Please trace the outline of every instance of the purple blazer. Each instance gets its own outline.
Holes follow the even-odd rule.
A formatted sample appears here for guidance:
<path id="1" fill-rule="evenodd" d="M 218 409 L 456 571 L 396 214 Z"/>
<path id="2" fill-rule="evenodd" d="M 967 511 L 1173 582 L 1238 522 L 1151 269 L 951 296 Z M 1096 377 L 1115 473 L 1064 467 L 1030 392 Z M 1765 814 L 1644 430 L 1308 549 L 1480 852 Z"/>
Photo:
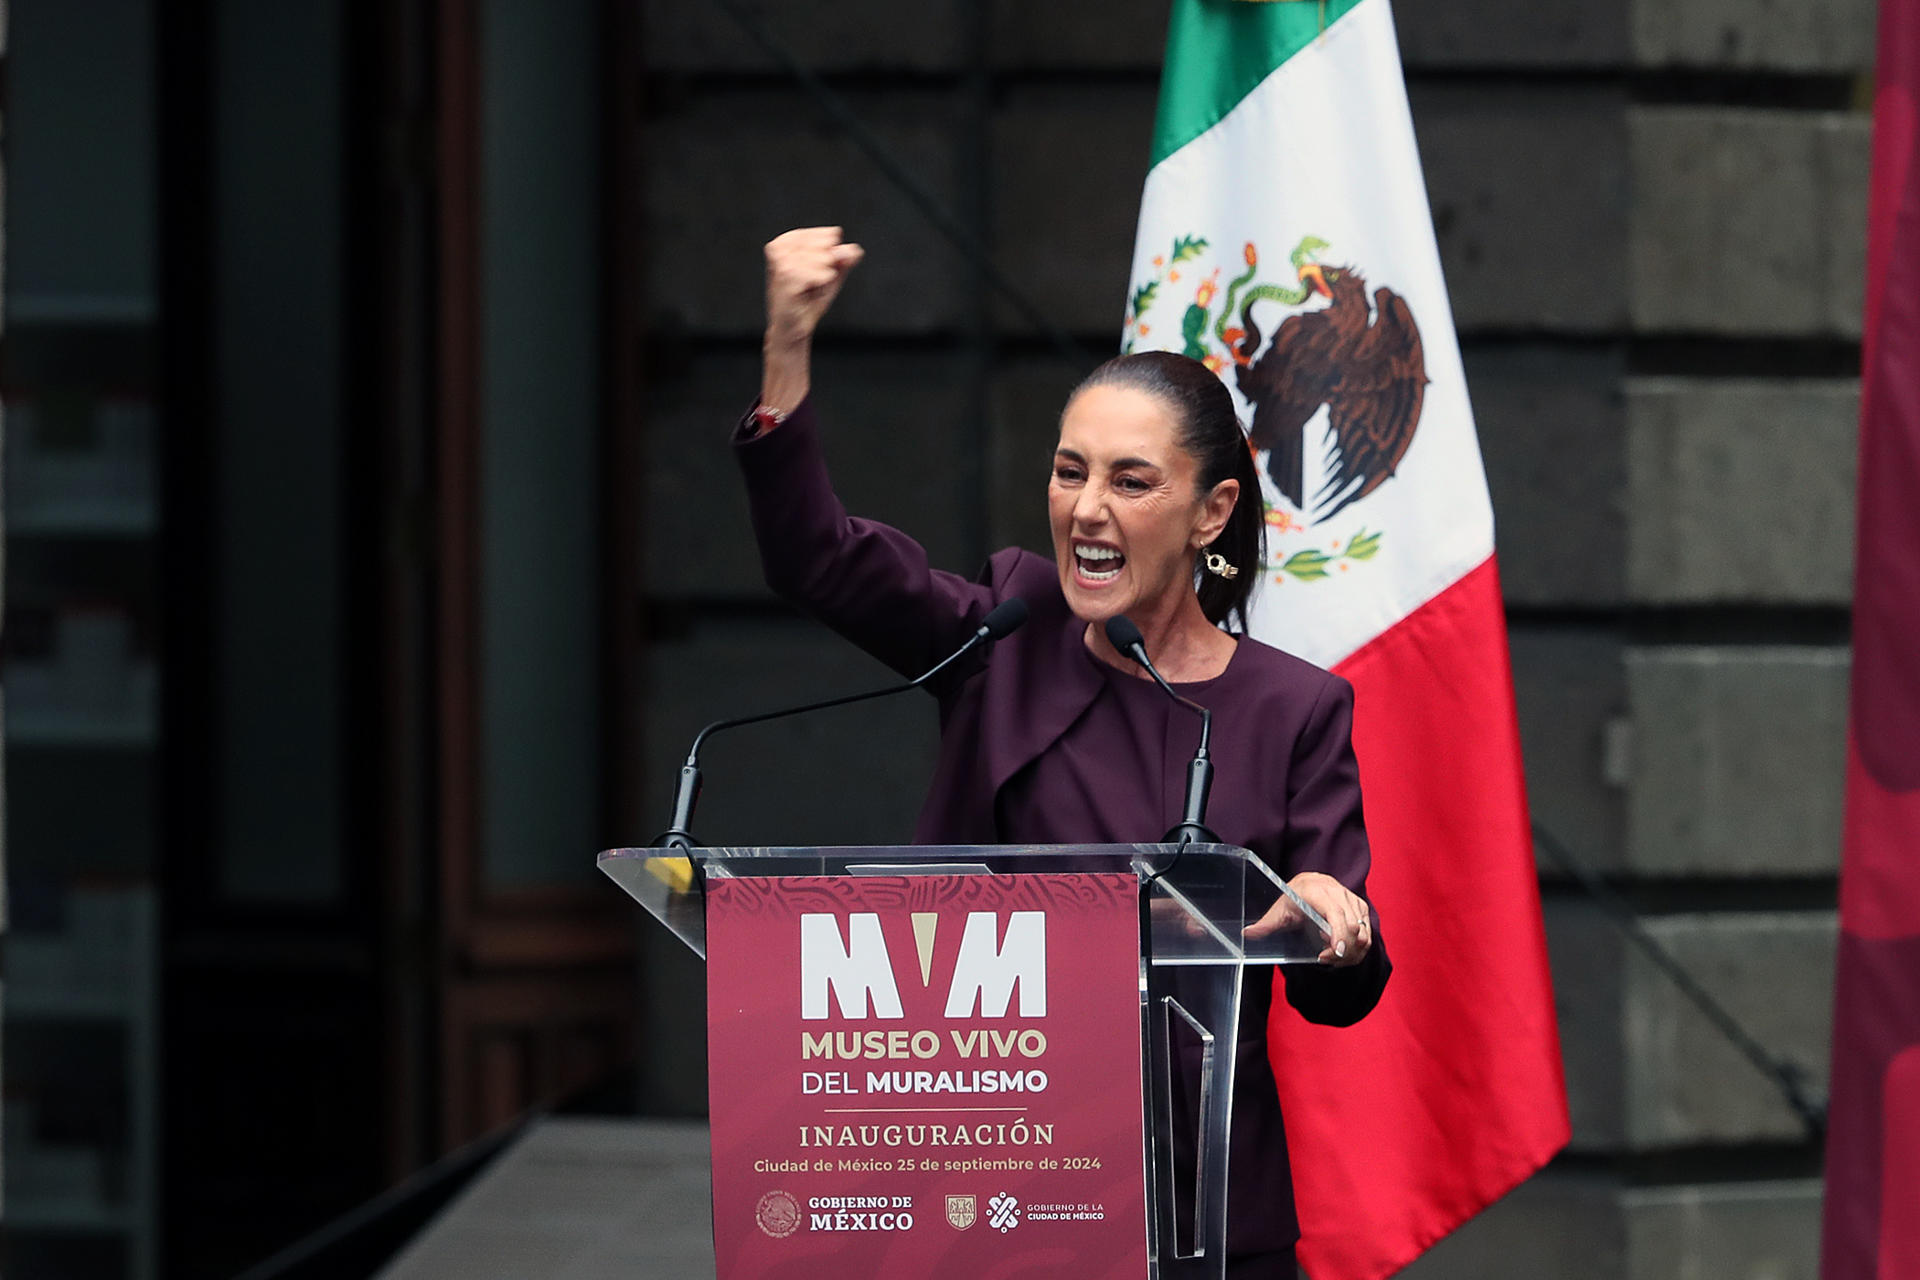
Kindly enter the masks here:
<path id="1" fill-rule="evenodd" d="M 994 553 L 977 581 L 932 568 L 921 545 L 893 527 L 849 516 L 832 489 L 810 401 L 765 436 L 735 436 L 768 586 L 905 676 L 918 675 L 957 647 L 997 602 L 1018 595 L 1030 607 L 1029 623 L 937 687 L 942 729 L 937 764 L 914 834 L 918 843 L 997 843 L 996 802 L 1006 783 L 1064 734 L 1101 690 L 1102 676 L 1085 658 L 1084 624 L 1070 613 L 1053 562 L 1015 548 Z M 1370 856 L 1351 741 L 1352 689 L 1344 679 L 1244 636 L 1232 663 L 1209 688 L 1215 778 L 1207 823 L 1226 840 L 1252 850 L 1285 878 L 1310 870 L 1330 874 L 1363 896 Z M 1287 1250 L 1297 1237 L 1277 1097 L 1265 1044 L 1270 984 L 1249 980 L 1243 1001 L 1229 1204 L 1231 1249 L 1237 1253 Z M 1362 964 L 1339 969 L 1283 968 L 1287 1000 L 1309 1021 L 1348 1026 L 1375 1006 L 1391 970 L 1375 916 L 1374 945 Z M 1198 718 L 1179 716 L 1170 728 L 1169 758 L 1184 761 L 1198 745 Z M 1164 812 L 1177 817 L 1184 788 L 1184 768 L 1167 769 Z"/>

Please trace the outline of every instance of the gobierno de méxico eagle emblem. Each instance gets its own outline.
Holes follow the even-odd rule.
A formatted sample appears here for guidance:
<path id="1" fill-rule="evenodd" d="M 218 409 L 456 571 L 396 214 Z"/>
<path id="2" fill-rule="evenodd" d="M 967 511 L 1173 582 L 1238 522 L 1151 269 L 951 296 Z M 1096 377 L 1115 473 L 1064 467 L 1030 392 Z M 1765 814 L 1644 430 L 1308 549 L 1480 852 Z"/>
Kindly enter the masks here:
<path id="1" fill-rule="evenodd" d="M 1176 238 L 1169 253 L 1153 260 L 1154 275 L 1136 285 L 1129 298 L 1124 349 L 1130 351 L 1154 333 L 1149 318 L 1163 288 L 1197 275 L 1199 282 L 1181 318 L 1178 349 L 1225 378 L 1231 368 L 1233 384 L 1251 409 L 1250 443 L 1266 455 L 1266 473 L 1293 511 L 1269 510 L 1269 530 L 1278 535 L 1305 535 L 1372 494 L 1397 473 L 1417 430 L 1428 379 L 1419 327 L 1405 298 L 1386 286 L 1372 290 L 1356 267 L 1324 265 L 1319 255 L 1331 245 L 1314 235 L 1301 238 L 1290 256 L 1293 284 L 1259 283 L 1260 255 L 1253 241 L 1243 246 L 1244 271 L 1222 286 L 1220 266 L 1203 275 L 1209 241 L 1192 235 Z M 1327 546 L 1302 546 L 1268 567 L 1301 581 L 1323 580 L 1379 553 L 1384 535 L 1362 525 Z M 1270 302 L 1294 309 L 1267 340 L 1255 308 Z M 1319 441 L 1308 440 L 1308 426 L 1324 406 L 1327 428 Z M 1316 451 L 1312 473 L 1307 466 L 1310 447 Z M 1319 482 L 1308 494 L 1309 473 Z"/>

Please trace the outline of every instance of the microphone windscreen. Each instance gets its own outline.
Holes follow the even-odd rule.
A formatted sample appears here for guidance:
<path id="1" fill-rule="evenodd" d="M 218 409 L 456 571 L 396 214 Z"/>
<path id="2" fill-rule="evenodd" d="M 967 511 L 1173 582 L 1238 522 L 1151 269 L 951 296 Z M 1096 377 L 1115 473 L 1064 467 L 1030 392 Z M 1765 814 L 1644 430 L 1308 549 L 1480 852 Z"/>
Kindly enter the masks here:
<path id="1" fill-rule="evenodd" d="M 1024 624 L 1028 617 L 1028 607 L 1022 598 L 1014 597 L 1002 601 L 987 614 L 981 624 L 991 640 L 998 640 L 1010 634 Z"/>
<path id="2" fill-rule="evenodd" d="M 1107 620 L 1104 626 L 1106 636 L 1115 649 L 1124 654 L 1130 654 L 1134 646 L 1144 646 L 1144 639 L 1138 627 L 1123 615 L 1115 615 Z"/>

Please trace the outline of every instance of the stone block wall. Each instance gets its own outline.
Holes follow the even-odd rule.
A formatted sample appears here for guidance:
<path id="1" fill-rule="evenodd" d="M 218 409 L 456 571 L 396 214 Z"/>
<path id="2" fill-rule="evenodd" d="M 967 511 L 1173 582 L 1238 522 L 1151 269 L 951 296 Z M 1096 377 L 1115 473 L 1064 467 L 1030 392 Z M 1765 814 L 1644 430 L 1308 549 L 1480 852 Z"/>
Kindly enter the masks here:
<path id="1" fill-rule="evenodd" d="M 1542 827 L 1613 881 L 1660 943 L 1764 1045 L 1823 1095 L 1827 1066 L 1847 683 L 1846 616 L 1853 574 L 1853 494 L 1868 116 L 1851 109 L 1872 59 L 1873 6 L 1836 0 L 1785 12 L 1763 2 L 1678 6 L 1615 1 L 1556 7 L 1492 49 L 1468 47 L 1486 5 L 1423 7 L 1400 21 L 1496 508 L 1532 805 Z M 1416 1277 L 1618 1276 L 1815 1277 L 1819 1222 L 1819 1148 L 1782 1096 L 1581 891 L 1541 859 L 1574 1131 L 1566 1156 L 1409 1270 Z M 1461 164 L 1474 147 L 1441 112 L 1420 119 L 1420 81 L 1433 77 L 1456 99 L 1505 96 L 1517 132 L 1545 119 L 1605 178 L 1605 192 L 1581 191 L 1582 217 L 1563 218 L 1554 192 L 1531 204 L 1478 194 L 1494 169 Z M 1565 254 L 1563 281 L 1600 262 L 1580 297 L 1521 307 L 1461 289 L 1485 279 L 1488 243 L 1512 244 L 1529 264 Z M 1524 143 L 1507 134 L 1501 166 L 1523 165 Z M 1526 172 L 1567 183 L 1564 156 Z M 1532 78 L 1547 69 L 1580 72 L 1559 83 Z"/>
<path id="2" fill-rule="evenodd" d="M 1824 1081 L 1846 688 L 1857 366 L 1869 118 L 1855 109 L 1873 50 L 1870 0 L 1715 0 L 1691 7 L 1662 0 L 1466 0 L 1401 6 L 1397 17 L 1429 189 L 1493 491 L 1532 804 L 1543 828 L 1610 879 L 1660 940 L 1781 1059 Z M 909 9 L 848 0 L 802 9 L 754 0 L 748 10 L 848 107 L 1086 357 L 1063 360 L 718 6 L 650 3 L 647 155 L 650 256 L 647 581 L 651 796 L 663 813 L 676 760 L 700 719 L 861 685 L 873 666 L 773 603 L 762 588 L 724 435 L 756 389 L 761 243 L 791 224 L 840 222 L 870 250 L 823 335 L 818 388 L 837 479 L 851 509 L 911 528 L 944 566 L 968 572 L 996 545 L 1045 545 L 1041 492 L 1054 418 L 1076 375 L 1115 346 L 1156 91 L 1167 0 L 937 1 Z M 1819 1151 L 1778 1095 L 1550 859 L 1541 861 L 1576 1137 L 1554 1166 L 1414 1266 L 1416 1277 L 1808 1277 L 1816 1271 Z M 934 735 L 927 708 L 897 704 L 717 741 L 699 829 L 710 838 L 906 838 Z M 663 958 L 653 972 L 655 1095 L 663 1108 L 699 1109 L 697 976 Z"/>

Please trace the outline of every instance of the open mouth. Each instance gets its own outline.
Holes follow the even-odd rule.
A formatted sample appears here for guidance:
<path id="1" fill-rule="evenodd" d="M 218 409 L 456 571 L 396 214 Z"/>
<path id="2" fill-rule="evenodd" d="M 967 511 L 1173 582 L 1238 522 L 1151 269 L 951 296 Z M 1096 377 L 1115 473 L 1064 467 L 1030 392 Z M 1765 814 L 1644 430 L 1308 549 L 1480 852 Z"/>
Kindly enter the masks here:
<path id="1" fill-rule="evenodd" d="M 1074 559 L 1078 576 L 1085 581 L 1095 583 L 1109 581 L 1117 577 L 1125 562 L 1125 556 L 1115 548 L 1092 545 L 1079 545 L 1074 547 Z"/>

